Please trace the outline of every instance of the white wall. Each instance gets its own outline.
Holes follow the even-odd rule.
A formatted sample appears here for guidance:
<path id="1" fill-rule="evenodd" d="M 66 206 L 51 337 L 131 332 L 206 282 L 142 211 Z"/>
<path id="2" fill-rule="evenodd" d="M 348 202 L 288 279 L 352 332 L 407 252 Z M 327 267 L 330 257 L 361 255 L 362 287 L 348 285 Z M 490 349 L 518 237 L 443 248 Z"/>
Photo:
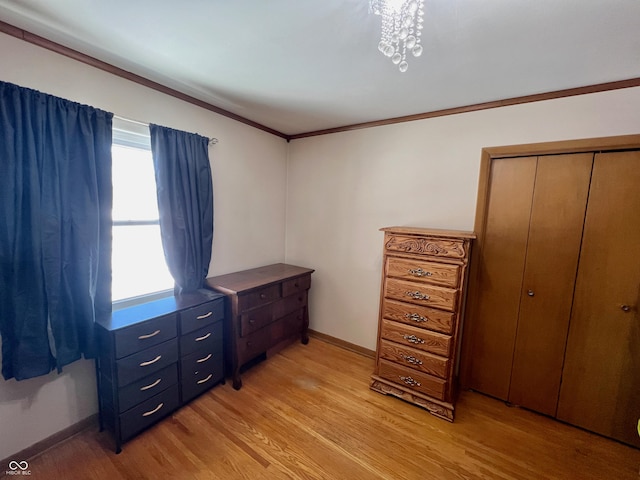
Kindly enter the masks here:
<path id="1" fill-rule="evenodd" d="M 100 108 L 130 119 L 154 123 L 217 138 L 221 141 L 210 149 L 214 188 L 215 230 L 210 276 L 283 261 L 285 240 L 286 160 L 287 145 L 284 140 L 240 123 L 32 45 L 0 33 L 0 79 Z M 61 375 L 54 374 L 20 382 L 0 380 L 0 459 L 6 458 L 97 412 L 95 377 L 93 362 L 81 361 L 66 367 Z"/>
<path id="2" fill-rule="evenodd" d="M 640 133 L 640 87 L 489 110 L 296 140 L 290 143 L 288 167 L 286 262 L 315 268 L 310 298 L 310 325 L 312 329 L 373 350 L 376 345 L 383 235 L 379 228 L 398 225 L 473 230 L 481 149 L 485 147 Z"/>

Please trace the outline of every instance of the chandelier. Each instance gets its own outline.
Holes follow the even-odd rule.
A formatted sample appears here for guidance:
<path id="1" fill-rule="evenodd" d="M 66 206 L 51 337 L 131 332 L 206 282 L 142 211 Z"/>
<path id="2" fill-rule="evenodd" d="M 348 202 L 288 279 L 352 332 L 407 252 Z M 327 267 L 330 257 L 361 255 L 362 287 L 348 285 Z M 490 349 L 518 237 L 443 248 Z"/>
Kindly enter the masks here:
<path id="1" fill-rule="evenodd" d="M 382 16 L 381 37 L 378 47 L 380 52 L 391 59 L 392 63 L 398 66 L 400 72 L 406 72 L 408 68 L 407 56 L 409 51 L 414 58 L 422 55 L 423 48 L 420 42 L 423 25 L 423 17 L 424 11 L 423 6 L 424 0 L 370 0 L 370 12 Z"/>

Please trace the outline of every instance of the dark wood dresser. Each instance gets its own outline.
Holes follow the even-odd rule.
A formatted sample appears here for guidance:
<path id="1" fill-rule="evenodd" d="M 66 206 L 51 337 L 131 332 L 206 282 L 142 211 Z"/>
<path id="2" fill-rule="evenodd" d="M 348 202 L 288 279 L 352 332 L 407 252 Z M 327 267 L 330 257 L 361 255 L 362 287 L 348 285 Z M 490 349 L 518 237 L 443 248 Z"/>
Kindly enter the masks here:
<path id="1" fill-rule="evenodd" d="M 227 311 L 226 347 L 228 363 L 233 379 L 233 387 L 237 390 L 241 388 L 240 368 L 251 360 L 263 354 L 269 355 L 299 337 L 304 345 L 308 342 L 308 327 L 309 323 L 308 304 L 308 293 L 311 283 L 311 275 L 314 270 L 286 264 L 275 264 L 269 266 L 208 278 L 207 283 L 209 287 L 228 296 Z"/>
<path id="2" fill-rule="evenodd" d="M 371 389 L 386 394 L 391 394 L 429 410 L 434 415 L 453 422 L 454 413 L 456 364 L 471 242 L 475 235 L 471 232 L 464 232 L 416 228 L 392 227 L 385 229 L 383 267 L 376 366 L 371 382 Z"/>
<path id="3" fill-rule="evenodd" d="M 96 361 L 100 423 L 100 429 L 106 428 L 114 433 L 117 454 L 121 451 L 122 444 L 190 400 L 220 382 L 224 380 L 223 339 L 224 295 L 206 290 L 193 293 L 170 297 L 115 311 L 108 316 L 96 322 L 98 353 Z"/>

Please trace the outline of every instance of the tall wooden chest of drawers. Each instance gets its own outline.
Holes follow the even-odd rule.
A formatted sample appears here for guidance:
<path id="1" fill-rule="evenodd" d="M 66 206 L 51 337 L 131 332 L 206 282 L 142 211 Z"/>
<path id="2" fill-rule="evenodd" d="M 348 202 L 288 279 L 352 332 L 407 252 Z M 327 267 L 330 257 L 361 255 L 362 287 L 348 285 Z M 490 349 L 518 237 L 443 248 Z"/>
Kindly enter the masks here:
<path id="1" fill-rule="evenodd" d="M 237 390 L 241 388 L 240 368 L 251 360 L 263 354 L 269 354 L 297 338 L 301 338 L 302 343 L 307 344 L 309 319 L 308 308 L 308 293 L 311 283 L 311 275 L 314 270 L 286 264 L 275 264 L 249 270 L 208 278 L 207 282 L 208 286 L 228 296 L 228 321 L 226 349 L 228 356 L 228 363 L 233 379 L 233 387 Z"/>
<path id="2" fill-rule="evenodd" d="M 474 233 L 419 228 L 392 227 L 382 229 L 385 233 L 376 366 L 371 382 L 371 389 L 386 394 L 391 394 L 422 407 L 439 417 L 453 422 L 455 397 L 455 373 L 471 242 L 475 237 Z"/>
<path id="3" fill-rule="evenodd" d="M 128 440 L 187 402 L 224 379 L 223 341 L 224 295 L 203 290 L 198 292 L 169 297 L 116 311 L 96 322 L 98 347 L 99 351 L 96 361 L 100 423 L 101 431 L 104 427 L 113 432 L 116 443 L 116 452 L 120 452 L 122 443 Z"/>

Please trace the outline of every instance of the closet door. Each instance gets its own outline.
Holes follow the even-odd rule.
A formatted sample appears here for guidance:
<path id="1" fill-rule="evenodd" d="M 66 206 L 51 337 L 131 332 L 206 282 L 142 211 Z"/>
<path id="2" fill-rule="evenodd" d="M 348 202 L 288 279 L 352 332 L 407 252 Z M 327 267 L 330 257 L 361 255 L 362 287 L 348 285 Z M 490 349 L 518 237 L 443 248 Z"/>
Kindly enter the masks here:
<path id="1" fill-rule="evenodd" d="M 549 415 L 555 415 L 559 389 L 590 178 L 593 153 L 504 159 L 493 161 L 489 198 L 482 246 L 475 310 L 472 314 L 474 324 L 468 386 L 476 390 Z"/>
<path id="2" fill-rule="evenodd" d="M 508 400 L 512 403 L 552 416 L 556 414 L 557 404 L 572 302 L 593 159 L 593 153 L 539 157 L 532 205 L 523 282 L 519 298 L 520 303 Z"/>
<path id="3" fill-rule="evenodd" d="M 638 314 L 638 303 L 640 291 L 640 153 L 636 151 L 596 154 L 584 230 L 584 234 L 558 408 L 557 418 L 630 444 L 640 445 L 636 427 L 640 413 L 640 318 Z"/>
<path id="4" fill-rule="evenodd" d="M 524 267 L 530 215 L 537 161 L 536 156 L 493 160 L 490 176 L 490 189 L 482 247 L 480 251 L 479 272 L 473 317 L 473 325 L 468 384 L 470 388 L 504 400 L 508 398 L 512 360 Z"/>

